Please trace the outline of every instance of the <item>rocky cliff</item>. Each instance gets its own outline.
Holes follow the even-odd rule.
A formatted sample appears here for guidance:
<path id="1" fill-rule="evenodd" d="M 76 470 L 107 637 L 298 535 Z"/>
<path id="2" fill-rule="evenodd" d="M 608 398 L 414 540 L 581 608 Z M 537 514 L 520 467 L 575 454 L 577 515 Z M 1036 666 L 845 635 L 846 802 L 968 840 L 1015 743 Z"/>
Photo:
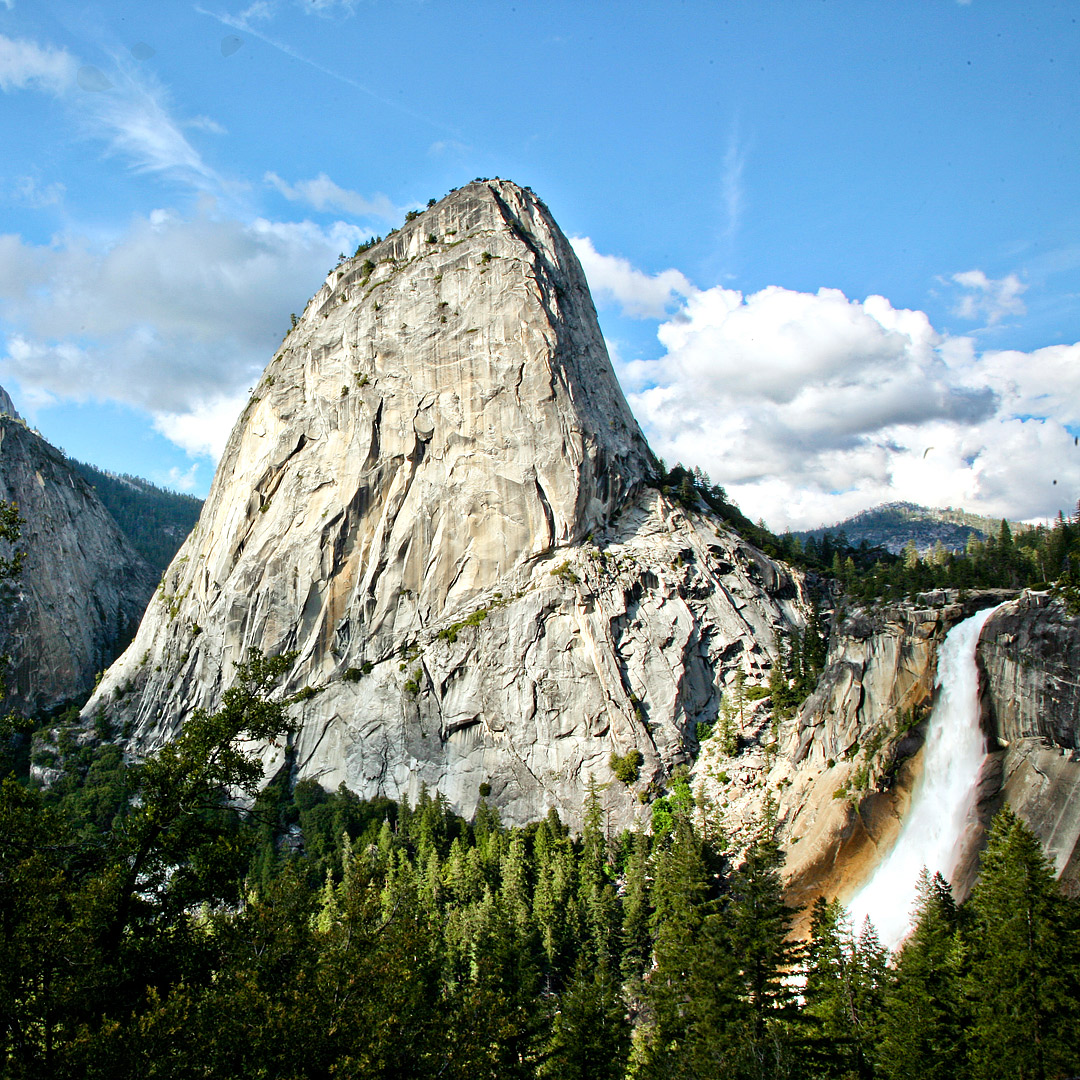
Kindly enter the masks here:
<path id="1" fill-rule="evenodd" d="M 90 486 L 71 468 L 64 456 L 17 418 L 8 395 L 0 390 L 0 499 L 15 503 L 24 522 L 19 546 L 27 556 L 17 580 L 5 586 L 6 603 L 0 605 L 0 652 L 10 656 L 6 672 L 7 693 L 0 707 L 34 714 L 85 696 L 93 687 L 95 675 L 106 667 L 133 635 L 155 585 L 153 573 L 131 547 Z"/>
<path id="2" fill-rule="evenodd" d="M 698 722 L 714 719 L 721 690 L 740 668 L 754 680 L 763 676 L 780 637 L 803 620 L 802 581 L 740 540 L 717 520 L 670 505 L 650 484 L 654 462 L 615 380 L 580 265 L 546 208 L 532 193 L 505 181 L 471 183 L 333 271 L 271 361 L 230 438 L 199 523 L 170 567 L 132 645 L 107 675 L 89 706 L 134 724 L 136 748 L 150 748 L 171 737 L 196 706 L 214 707 L 246 649 L 299 653 L 287 689 L 306 695 L 295 707 L 302 726 L 291 748 L 265 749 L 270 770 L 289 758 L 296 775 L 374 795 L 416 795 L 422 782 L 445 793 L 457 811 L 472 814 L 482 785 L 509 821 L 524 822 L 555 806 L 573 821 L 590 778 L 611 782 L 611 755 L 642 754 L 639 780 L 605 789 L 617 821 L 641 811 L 639 795 L 692 753 Z"/>
<path id="3" fill-rule="evenodd" d="M 775 819 L 786 856 L 784 871 L 790 903 L 809 906 L 819 895 L 849 900 L 888 851 L 898 835 L 921 765 L 921 753 L 934 696 L 939 648 L 948 630 L 977 611 L 1004 602 L 1010 594 L 988 589 L 965 596 L 943 591 L 919 595 L 915 602 L 852 610 L 838 618 L 833 628 L 826 667 L 814 692 L 792 716 L 777 721 L 768 698 L 747 704 L 737 725 L 738 743 L 725 746 L 716 736 L 705 743 L 692 771 L 696 788 L 710 805 L 709 812 L 737 849 L 755 835 L 764 819 Z M 988 762 L 979 803 L 984 823 L 997 806 L 992 762 Z M 963 895 L 975 870 L 975 849 L 969 852 L 956 884 Z"/>
<path id="4" fill-rule="evenodd" d="M 984 776 L 991 810 L 1005 800 L 1038 835 L 1064 884 L 1075 893 L 1080 891 L 1080 616 L 1070 613 L 1064 602 L 1042 593 L 1027 593 L 996 611 L 982 631 L 978 651 L 982 685 L 983 721 L 992 749 Z"/>

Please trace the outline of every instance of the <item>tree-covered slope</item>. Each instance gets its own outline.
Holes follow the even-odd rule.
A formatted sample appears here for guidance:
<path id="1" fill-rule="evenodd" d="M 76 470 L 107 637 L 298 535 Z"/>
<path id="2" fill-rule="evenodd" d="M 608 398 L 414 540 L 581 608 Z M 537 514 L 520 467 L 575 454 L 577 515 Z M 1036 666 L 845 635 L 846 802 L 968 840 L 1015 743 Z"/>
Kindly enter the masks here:
<path id="1" fill-rule="evenodd" d="M 199 517 L 203 501 L 194 497 L 170 491 L 143 479 L 128 475 L 116 476 L 87 463 L 70 460 L 70 464 L 95 490 L 99 498 L 136 549 L 158 574 L 162 574 Z"/>
<path id="2" fill-rule="evenodd" d="M 832 526 L 793 533 L 804 543 L 811 537 L 819 542 L 827 531 L 836 538 L 842 534 L 847 543 L 857 547 L 864 539 L 872 547 L 881 546 L 895 554 L 901 553 L 910 540 L 914 541 L 919 554 L 928 554 L 940 543 L 948 551 L 964 551 L 970 539 L 984 540 L 999 533 L 1000 519 L 985 517 L 957 509 L 929 508 L 906 502 L 895 502 L 878 506 L 862 512 Z M 1013 521 L 1011 528 L 1014 534 L 1025 531 L 1029 526 Z"/>

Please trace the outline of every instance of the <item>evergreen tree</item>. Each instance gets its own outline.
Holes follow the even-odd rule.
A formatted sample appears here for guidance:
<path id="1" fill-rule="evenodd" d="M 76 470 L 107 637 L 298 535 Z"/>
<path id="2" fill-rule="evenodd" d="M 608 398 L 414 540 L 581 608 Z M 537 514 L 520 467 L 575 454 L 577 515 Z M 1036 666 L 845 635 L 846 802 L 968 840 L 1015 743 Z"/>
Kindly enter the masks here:
<path id="1" fill-rule="evenodd" d="M 869 921 L 856 941 L 843 908 L 836 900 L 828 902 L 820 896 L 813 909 L 806 961 L 806 979 L 804 991 L 804 1013 L 818 1025 L 808 1050 L 813 1076 L 871 1078 L 876 1025 L 880 1016 L 886 967 L 886 951 L 879 944 Z"/>
<path id="2" fill-rule="evenodd" d="M 1050 864 L 1034 834 L 1006 807 L 995 817 L 981 863 L 981 873 L 968 905 L 973 917 L 969 935 L 970 969 L 964 983 L 971 1022 L 968 1044 L 971 1075 L 976 1080 L 1034 1080 L 1080 1073 L 1080 998 L 1078 925 L 1075 908 L 1062 898 Z"/>
<path id="3" fill-rule="evenodd" d="M 775 1080 L 796 1074 L 795 1045 L 802 1040 L 795 989 L 789 976 L 800 966 L 802 948 L 789 938 L 794 912 L 785 904 L 779 871 L 782 855 L 767 825 L 764 833 L 748 850 L 743 864 L 732 874 L 723 912 L 731 953 L 737 966 L 742 992 L 748 1007 L 745 1035 L 743 1075 L 759 1080 Z"/>
<path id="4" fill-rule="evenodd" d="M 546 1059 L 539 1072 L 539 1076 L 560 1080 L 623 1080 L 630 1046 L 630 1027 L 618 981 L 605 960 L 596 965 L 580 957 L 568 986 L 560 996 Z"/>
<path id="5" fill-rule="evenodd" d="M 879 1048 L 878 1067 L 889 1080 L 960 1080 L 967 1075 L 964 1060 L 958 979 L 958 914 L 949 885 L 939 873 L 931 879 L 924 868 L 919 880 L 915 913 L 915 928 L 897 957 L 893 981 L 886 994 Z"/>

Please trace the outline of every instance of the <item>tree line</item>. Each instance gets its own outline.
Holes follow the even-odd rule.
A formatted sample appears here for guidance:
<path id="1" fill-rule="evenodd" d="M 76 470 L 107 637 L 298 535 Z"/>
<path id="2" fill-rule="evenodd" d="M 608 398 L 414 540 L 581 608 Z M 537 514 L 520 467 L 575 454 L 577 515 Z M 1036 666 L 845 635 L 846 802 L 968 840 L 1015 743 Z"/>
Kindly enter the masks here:
<path id="1" fill-rule="evenodd" d="M 865 541 L 851 545 L 843 531 L 826 530 L 820 539 L 810 536 L 805 542 L 790 532 L 777 536 L 762 522 L 752 523 L 704 471 L 677 464 L 669 470 L 659 461 L 656 483 L 666 495 L 692 511 L 706 506 L 769 556 L 800 567 L 826 582 L 831 581 L 850 598 L 865 603 L 892 601 L 935 589 L 1041 588 L 1063 597 L 1071 613 L 1080 613 L 1080 502 L 1071 517 L 1060 513 L 1051 525 L 1039 525 L 1014 536 L 1008 522 L 1002 518 L 996 535 L 969 539 L 964 552 L 949 551 L 939 544 L 927 554 L 920 554 L 912 540 L 899 555 Z"/>
<path id="2" fill-rule="evenodd" d="M 260 765 L 243 739 L 289 739 L 288 702 L 272 689 L 291 659 L 250 656 L 217 713 L 196 712 L 177 739 L 138 765 L 127 765 L 108 740 L 86 754 L 72 748 L 73 776 L 49 792 L 9 775 L 0 792 L 0 1052 L 4 1075 L 15 1077 L 292 1077 L 749 1078 L 1040 1078 L 1073 1076 L 1080 1068 L 1080 905 L 1063 896 L 1036 838 L 1007 810 L 994 821 L 977 886 L 961 906 L 941 878 L 921 880 L 915 931 L 891 958 L 869 925 L 853 931 L 840 904 L 823 898 L 814 906 L 807 942 L 791 938 L 794 911 L 784 903 L 779 852 L 768 820 L 745 855 L 735 860 L 722 832 L 683 780 L 672 785 L 648 831 L 611 832 L 595 784 L 588 795 L 580 835 L 573 835 L 555 813 L 525 827 L 506 827 L 485 799 L 471 822 L 451 813 L 443 797 L 421 790 L 416 801 L 362 800 L 344 788 L 329 793 L 312 781 L 288 782 L 289 765 L 260 792 Z"/>

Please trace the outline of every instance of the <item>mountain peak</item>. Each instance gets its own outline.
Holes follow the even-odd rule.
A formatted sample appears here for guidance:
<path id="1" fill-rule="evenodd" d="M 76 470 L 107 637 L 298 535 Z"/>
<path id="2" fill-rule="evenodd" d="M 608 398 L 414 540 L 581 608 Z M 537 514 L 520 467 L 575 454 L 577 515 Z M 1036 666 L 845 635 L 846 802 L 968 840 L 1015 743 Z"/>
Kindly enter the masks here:
<path id="1" fill-rule="evenodd" d="M 86 713 L 107 706 L 144 749 L 171 737 L 194 707 L 214 708 L 250 646 L 269 654 L 297 651 L 288 689 L 303 692 L 301 727 L 290 758 L 299 774 L 370 795 L 414 793 L 422 781 L 470 813 L 482 785 L 512 819 L 527 820 L 554 805 L 575 816 L 590 775 L 606 783 L 612 755 L 638 754 L 645 784 L 685 759 L 699 723 L 715 716 L 717 698 L 711 659 L 732 679 L 735 666 L 761 674 L 775 629 L 799 618 L 797 583 L 711 520 L 700 530 L 647 485 L 656 465 L 612 371 L 583 272 L 570 245 L 539 198 L 506 180 L 469 183 L 334 268 L 272 358 L 230 437 L 199 523 L 168 570 L 129 651 L 104 679 Z M 626 815 L 642 812 L 637 792 L 621 787 L 610 793 Z"/>

